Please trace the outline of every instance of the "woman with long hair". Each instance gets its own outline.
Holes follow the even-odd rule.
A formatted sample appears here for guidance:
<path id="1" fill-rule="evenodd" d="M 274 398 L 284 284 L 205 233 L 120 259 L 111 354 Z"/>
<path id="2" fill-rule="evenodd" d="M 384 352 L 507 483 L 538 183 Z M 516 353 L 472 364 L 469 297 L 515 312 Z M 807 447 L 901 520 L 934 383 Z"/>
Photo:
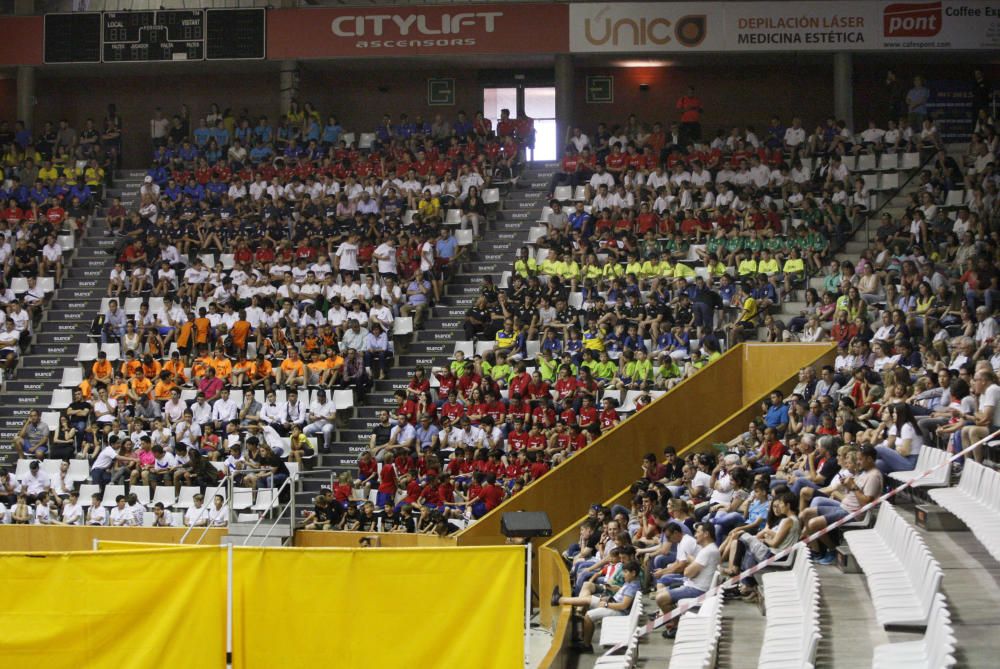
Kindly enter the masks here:
<path id="1" fill-rule="evenodd" d="M 904 403 L 893 404 L 889 409 L 892 413 L 894 419 L 890 426 L 885 440 L 876 447 L 877 456 L 876 465 L 884 476 L 897 471 L 908 471 L 914 469 L 920 450 L 923 446 L 923 438 L 909 405 Z"/>

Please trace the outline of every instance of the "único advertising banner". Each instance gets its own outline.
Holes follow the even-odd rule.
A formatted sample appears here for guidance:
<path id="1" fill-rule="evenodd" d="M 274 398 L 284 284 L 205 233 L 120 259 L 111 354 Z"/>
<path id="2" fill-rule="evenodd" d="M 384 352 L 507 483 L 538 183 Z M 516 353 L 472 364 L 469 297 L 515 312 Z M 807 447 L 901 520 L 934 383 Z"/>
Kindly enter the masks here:
<path id="1" fill-rule="evenodd" d="M 933 2 L 810 2 L 788 3 L 745 2 L 715 3 L 595 3 L 571 4 L 569 10 L 570 50 L 574 52 L 650 53 L 732 51 L 747 52 L 761 51 L 914 50 L 988 50 L 1000 48 L 1000 1 L 940 1 Z"/>

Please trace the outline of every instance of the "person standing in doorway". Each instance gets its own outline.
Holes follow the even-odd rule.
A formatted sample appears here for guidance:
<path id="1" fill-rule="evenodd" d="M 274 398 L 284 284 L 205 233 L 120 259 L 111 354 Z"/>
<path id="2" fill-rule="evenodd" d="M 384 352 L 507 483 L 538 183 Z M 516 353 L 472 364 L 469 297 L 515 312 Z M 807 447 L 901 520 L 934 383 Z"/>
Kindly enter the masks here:
<path id="1" fill-rule="evenodd" d="M 685 147 L 688 142 L 701 140 L 701 129 L 700 118 L 703 111 L 701 101 L 695 94 L 694 86 L 689 86 L 686 93 L 677 100 L 676 107 L 681 113 L 681 124 L 680 128 L 681 132 L 680 144 Z"/>

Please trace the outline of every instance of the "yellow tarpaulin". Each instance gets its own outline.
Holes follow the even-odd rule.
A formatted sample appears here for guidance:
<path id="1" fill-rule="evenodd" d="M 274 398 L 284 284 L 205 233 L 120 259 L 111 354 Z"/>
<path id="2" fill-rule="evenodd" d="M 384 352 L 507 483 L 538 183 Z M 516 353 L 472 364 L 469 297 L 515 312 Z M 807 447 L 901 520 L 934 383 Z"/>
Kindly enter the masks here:
<path id="1" fill-rule="evenodd" d="M 525 550 L 519 546 L 460 548 L 339 549 L 239 548 L 234 551 L 233 669 L 265 669 L 314 666 L 446 669 L 466 667 L 508 669 L 523 666 L 523 647 Z"/>
<path id="2" fill-rule="evenodd" d="M 134 542 L 101 540 L 96 541 L 95 549 L 99 551 L 126 551 L 156 549 L 215 549 L 217 552 L 223 548 L 219 546 L 213 546 L 207 545 L 201 546 L 178 544 L 146 542 Z"/>
<path id="3" fill-rule="evenodd" d="M 219 669 L 225 665 L 226 580 L 226 553 L 202 548 L 173 548 L 120 551 L 22 554 L 0 553 L 0 588 L 6 603 L 0 609 L 0 666 L 39 669 L 117 669 L 164 667 Z"/>

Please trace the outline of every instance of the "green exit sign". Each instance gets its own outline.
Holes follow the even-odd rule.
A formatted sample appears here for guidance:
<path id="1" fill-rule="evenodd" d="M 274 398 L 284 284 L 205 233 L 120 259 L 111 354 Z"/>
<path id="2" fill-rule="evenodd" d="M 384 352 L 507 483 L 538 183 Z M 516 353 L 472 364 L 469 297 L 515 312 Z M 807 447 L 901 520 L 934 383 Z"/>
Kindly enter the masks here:
<path id="1" fill-rule="evenodd" d="M 451 106 L 455 105 L 455 78 L 432 78 L 427 80 L 427 97 L 429 106 Z"/>
<path id="2" fill-rule="evenodd" d="M 586 103 L 593 104 L 613 103 L 614 99 L 614 77 L 610 75 L 595 75 L 586 77 Z"/>

